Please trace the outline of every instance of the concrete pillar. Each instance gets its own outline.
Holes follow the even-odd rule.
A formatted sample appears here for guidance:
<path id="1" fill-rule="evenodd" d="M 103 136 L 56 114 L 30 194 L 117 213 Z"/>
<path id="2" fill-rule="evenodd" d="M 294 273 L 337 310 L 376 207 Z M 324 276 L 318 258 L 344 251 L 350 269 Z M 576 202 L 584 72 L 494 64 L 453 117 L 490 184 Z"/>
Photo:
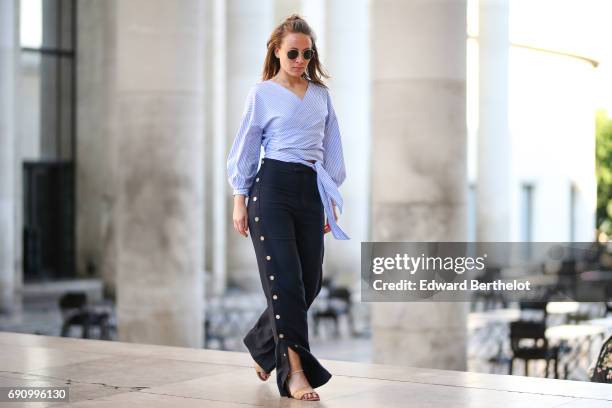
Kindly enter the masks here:
<path id="1" fill-rule="evenodd" d="M 227 3 L 223 0 L 213 0 L 212 42 L 211 53 L 213 60 L 211 68 L 212 72 L 212 85 L 211 83 L 213 105 L 210 109 L 212 113 L 212 124 L 213 132 L 211 137 L 213 147 L 210 161 L 212 165 L 211 172 L 212 177 L 211 184 L 213 192 L 210 201 L 212 210 L 210 244 L 212 251 L 212 282 L 211 294 L 218 296 L 223 294 L 227 285 L 228 229 L 228 224 L 232 225 L 231 205 L 227 198 L 226 153 L 226 147 L 228 138 L 227 125 L 227 29 Z"/>
<path id="2" fill-rule="evenodd" d="M 215 187 L 217 175 L 214 170 L 219 164 L 214 160 L 216 151 L 215 144 L 216 137 L 215 127 L 217 123 L 215 117 L 219 104 L 215 98 L 218 87 L 216 83 L 216 72 L 217 66 L 225 64 L 224 58 L 217 55 L 216 42 L 217 44 L 219 26 L 225 26 L 224 20 L 217 19 L 218 0 L 207 0 L 203 2 L 205 8 L 203 27 L 205 40 L 204 52 L 207 57 L 204 60 L 204 92 L 206 101 L 215 101 L 211 103 L 204 103 L 204 165 L 202 171 L 204 178 L 203 183 L 205 187 L 203 193 L 205 213 L 202 222 L 204 234 L 204 261 L 205 299 L 209 298 L 216 290 L 217 280 L 213 277 L 214 252 L 216 248 L 214 236 L 215 218 L 213 211 L 213 203 L 217 201 Z M 224 30 L 220 32 L 224 34 Z"/>
<path id="3" fill-rule="evenodd" d="M 466 2 L 462 0 L 409 0 L 401 2 L 390 0 L 371 1 L 372 133 L 372 241 L 466 241 L 466 198 L 467 190 L 466 149 Z M 374 303 L 372 313 L 373 355 L 376 362 L 461 370 L 466 370 L 467 303 Z"/>
<path id="4" fill-rule="evenodd" d="M 217 217 L 216 222 L 222 223 L 223 232 L 227 235 L 226 246 L 222 248 L 227 257 L 227 280 L 246 288 L 260 290 L 261 284 L 257 268 L 257 264 L 250 235 L 246 237 L 237 234 L 233 228 L 232 218 L 233 202 L 231 188 L 227 182 L 226 169 L 227 156 L 240 123 L 248 90 L 260 79 L 267 49 L 266 43 L 275 25 L 273 0 L 262 0 L 257 2 L 231 1 L 227 3 L 226 15 L 227 29 L 226 45 L 224 53 L 226 58 L 226 101 L 227 105 L 225 132 L 217 132 L 223 137 L 225 142 L 218 169 L 220 175 L 214 180 L 223 182 L 223 189 L 219 188 L 218 197 L 223 198 L 223 205 L 227 212 L 223 217 Z M 221 230 L 215 236 L 215 244 L 222 245 Z M 218 119 L 223 120 L 223 116 L 219 112 Z M 220 273 L 215 272 L 215 278 L 220 277 Z"/>
<path id="5" fill-rule="evenodd" d="M 324 11 L 312 12 L 313 16 L 324 15 L 324 24 L 318 28 L 313 27 L 319 40 L 325 40 L 326 51 L 322 58 L 323 65 L 332 77 L 326 81 L 329 85 L 343 140 L 343 150 L 347 172 L 347 179 L 340 189 L 344 202 L 345 211 L 340 217 L 340 223 L 352 239 L 348 241 L 339 241 L 327 234 L 325 242 L 324 273 L 328 277 L 333 274 L 337 284 L 350 286 L 359 281 L 361 242 L 367 241 L 369 234 L 370 198 L 369 183 L 370 170 L 370 84 L 369 80 L 370 68 L 370 51 L 367 46 L 369 39 L 369 2 L 365 0 L 336 0 L 324 3 Z M 304 0 L 305 17 L 310 24 L 310 0 Z"/>
<path id="6" fill-rule="evenodd" d="M 102 278 L 107 295 L 115 295 L 116 286 L 116 233 L 113 218 L 116 214 L 117 197 L 116 150 L 115 146 L 119 137 L 117 126 L 118 117 L 115 101 L 115 90 L 117 62 L 116 57 L 116 1 L 80 0 L 78 4 L 77 30 L 78 34 L 77 95 L 78 102 L 76 179 L 77 185 L 76 191 L 77 269 L 81 274 L 86 271 Z"/>
<path id="7" fill-rule="evenodd" d="M 16 141 L 16 113 L 16 76 L 19 47 L 18 0 L 5 0 L 0 3 L 0 313 L 12 313 L 15 309 L 15 279 L 16 275 L 15 260 L 15 232 L 17 228 L 15 224 L 15 191 L 14 180 Z"/>
<path id="8" fill-rule="evenodd" d="M 479 30 L 478 34 L 479 64 L 479 116 L 476 195 L 477 227 L 477 242 L 502 242 L 513 241 L 512 236 L 512 209 L 514 200 L 511 163 L 511 143 L 509 131 L 508 116 L 509 26 L 509 9 L 508 0 L 479 0 Z"/>
<path id="9" fill-rule="evenodd" d="M 302 0 L 301 5 L 301 13 L 311 27 L 317 35 L 317 49 L 322 61 L 326 61 L 327 57 L 327 40 L 328 28 L 330 24 L 328 7 L 329 8 L 331 3 L 324 0 Z"/>
<path id="10" fill-rule="evenodd" d="M 119 340 L 124 341 L 194 347 L 201 347 L 203 343 L 203 238 L 202 229 L 203 207 L 203 125 L 204 105 L 203 80 L 204 42 L 202 25 L 204 5 L 200 0 L 184 0 L 180 2 L 168 2 L 164 0 L 116 0 L 116 78 L 112 103 L 116 105 L 118 121 L 115 156 L 117 169 L 116 249 L 117 253 L 117 304 Z"/>

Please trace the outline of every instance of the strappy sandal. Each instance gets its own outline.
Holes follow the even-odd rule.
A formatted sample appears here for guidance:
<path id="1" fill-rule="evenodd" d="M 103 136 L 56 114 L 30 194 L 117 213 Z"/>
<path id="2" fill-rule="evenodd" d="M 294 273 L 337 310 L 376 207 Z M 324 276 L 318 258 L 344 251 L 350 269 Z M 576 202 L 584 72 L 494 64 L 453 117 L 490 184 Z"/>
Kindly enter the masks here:
<path id="1" fill-rule="evenodd" d="M 258 377 L 261 381 L 267 381 L 270 375 L 269 373 L 265 372 L 262 367 L 261 368 L 256 362 L 254 367 L 256 371 L 256 373 Z"/>
<path id="2" fill-rule="evenodd" d="M 291 393 L 289 389 L 288 380 L 286 385 L 288 393 L 290 397 L 298 400 L 311 401 L 320 401 L 319 395 L 315 392 L 311 386 L 304 387 L 298 390 L 293 393 Z M 305 370 L 297 370 L 290 373 L 287 378 L 288 379 L 292 376 L 291 375 L 299 372 L 303 372 Z"/>

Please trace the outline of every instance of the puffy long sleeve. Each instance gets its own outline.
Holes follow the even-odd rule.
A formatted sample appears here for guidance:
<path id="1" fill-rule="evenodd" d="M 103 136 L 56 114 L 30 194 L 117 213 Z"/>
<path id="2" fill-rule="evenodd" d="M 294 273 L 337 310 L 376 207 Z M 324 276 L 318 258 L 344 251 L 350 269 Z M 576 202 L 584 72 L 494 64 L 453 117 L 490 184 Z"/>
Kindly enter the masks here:
<path id="1" fill-rule="evenodd" d="M 258 120 L 258 116 L 256 88 L 255 86 L 251 88 L 246 101 L 240 126 L 238 130 L 228 156 L 227 163 L 227 174 L 228 180 L 233 189 L 233 195 L 242 194 L 247 196 L 254 177 L 257 172 L 257 168 L 260 154 L 262 137 L 262 130 Z"/>
<path id="2" fill-rule="evenodd" d="M 335 112 L 329 92 L 327 92 L 327 106 L 328 114 L 326 118 L 323 142 L 324 155 L 323 166 L 338 187 L 342 184 L 346 177 L 346 173 L 344 161 L 342 144 L 340 131 Z"/>

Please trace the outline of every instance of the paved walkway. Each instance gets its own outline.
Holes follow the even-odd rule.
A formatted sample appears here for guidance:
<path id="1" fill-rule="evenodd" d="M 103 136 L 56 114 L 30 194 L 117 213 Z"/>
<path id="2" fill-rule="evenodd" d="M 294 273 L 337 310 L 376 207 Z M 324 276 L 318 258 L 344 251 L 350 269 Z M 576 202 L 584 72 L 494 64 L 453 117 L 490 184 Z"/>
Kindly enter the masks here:
<path id="1" fill-rule="evenodd" d="M 521 407 L 612 408 L 612 385 L 583 382 L 403 367 L 362 363 L 321 360 L 333 375 L 329 383 L 318 389 L 322 399 L 319 403 L 297 401 L 278 397 L 274 377 L 264 383 L 259 381 L 252 368 L 249 355 L 244 353 L 71 338 L 0 332 L 0 386 L 69 386 L 71 406 L 78 407 L 204 407 L 248 407 L 323 406 L 328 408 L 388 407 Z M 53 406 L 50 404 L 32 403 L 28 406 Z M 20 406 L 0 402 L 1 407 Z"/>

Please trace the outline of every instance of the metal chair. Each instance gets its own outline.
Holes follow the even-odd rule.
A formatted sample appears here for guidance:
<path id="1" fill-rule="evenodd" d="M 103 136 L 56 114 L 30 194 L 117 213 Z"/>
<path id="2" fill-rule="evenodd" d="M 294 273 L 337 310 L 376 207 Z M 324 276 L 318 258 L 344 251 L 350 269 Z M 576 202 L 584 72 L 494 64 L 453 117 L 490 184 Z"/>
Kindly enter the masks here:
<path id="1" fill-rule="evenodd" d="M 341 315 L 346 315 L 351 333 L 351 335 L 355 335 L 354 321 L 353 323 L 351 294 L 349 289 L 344 287 L 336 286 L 328 279 L 324 279 L 320 296 L 319 303 L 324 303 L 325 306 L 317 309 L 313 312 L 314 326 L 314 334 L 318 336 L 320 322 L 325 319 L 332 320 L 334 327 L 334 332 L 336 337 L 340 336 L 338 320 Z"/>
<path id="2" fill-rule="evenodd" d="M 83 292 L 68 292 L 59 299 L 59 305 L 63 319 L 61 330 L 61 337 L 69 337 L 68 335 L 72 326 L 80 326 L 82 330 L 82 338 L 90 338 L 90 329 L 93 327 L 99 327 L 100 331 L 100 339 L 110 339 L 109 313 L 105 312 L 99 312 L 89 309 L 87 305 L 87 295 Z"/>
<path id="3" fill-rule="evenodd" d="M 530 360 L 546 360 L 545 376 L 548 377 L 550 359 L 554 361 L 554 378 L 559 379 L 558 370 L 559 346 L 550 347 L 547 338 L 545 337 L 546 325 L 544 322 L 527 321 L 521 321 L 510 322 L 510 342 L 512 353 L 509 363 L 509 374 L 513 375 L 513 363 L 515 359 L 520 359 L 525 361 L 525 376 L 529 376 L 529 370 L 528 368 Z M 526 339 L 529 341 L 530 345 L 524 345 Z"/>

